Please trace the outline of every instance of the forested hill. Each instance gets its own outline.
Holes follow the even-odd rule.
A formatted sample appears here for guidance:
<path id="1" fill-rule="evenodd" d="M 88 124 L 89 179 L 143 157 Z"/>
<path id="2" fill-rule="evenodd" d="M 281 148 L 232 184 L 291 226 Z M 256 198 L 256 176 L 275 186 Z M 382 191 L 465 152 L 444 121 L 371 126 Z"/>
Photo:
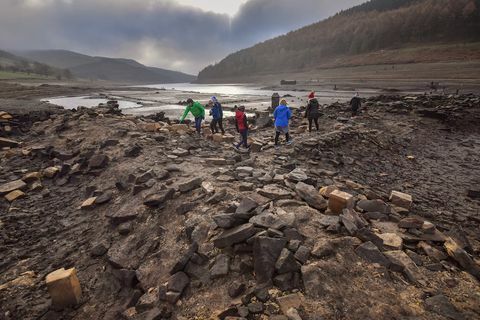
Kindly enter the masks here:
<path id="1" fill-rule="evenodd" d="M 204 82 L 221 79 L 290 72 L 297 72 L 327 65 L 332 65 L 332 61 L 341 57 L 357 56 L 386 49 L 405 48 L 412 48 L 429 44 L 450 43 L 464 43 L 480 41 L 480 0 L 373 0 L 339 13 L 325 20 L 232 54 L 217 64 L 206 68 L 199 73 L 199 81 Z"/>

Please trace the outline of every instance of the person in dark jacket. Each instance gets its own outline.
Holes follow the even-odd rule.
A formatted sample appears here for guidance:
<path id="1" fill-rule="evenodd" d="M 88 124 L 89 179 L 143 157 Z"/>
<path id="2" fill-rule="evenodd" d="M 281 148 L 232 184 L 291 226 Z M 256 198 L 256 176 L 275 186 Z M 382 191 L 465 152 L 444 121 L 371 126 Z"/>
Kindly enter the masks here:
<path id="1" fill-rule="evenodd" d="M 356 93 L 355 97 L 352 98 L 350 102 L 351 109 L 352 113 L 352 117 L 354 117 L 358 115 L 358 112 L 361 107 L 361 100 L 359 96 L 359 93 Z"/>
<path id="2" fill-rule="evenodd" d="M 309 97 L 310 98 L 306 109 L 305 118 L 308 118 L 309 124 L 309 132 L 312 132 L 312 126 L 314 121 L 316 128 L 317 131 L 319 131 L 319 127 L 318 120 L 320 116 L 319 106 L 320 107 L 318 100 L 315 97 L 313 92 Z"/>
<path id="3" fill-rule="evenodd" d="M 218 101 L 216 97 L 215 96 L 211 98 L 212 106 L 210 113 L 211 117 L 213 118 L 210 126 L 212 133 L 212 134 L 219 133 L 218 126 L 224 136 L 225 132 L 225 131 L 223 127 L 223 110 L 222 106 Z"/>
<path id="4" fill-rule="evenodd" d="M 241 139 L 239 143 L 234 145 L 235 149 L 239 149 L 242 144 L 247 150 L 249 148 L 248 143 L 248 122 L 247 117 L 245 113 L 245 107 L 243 106 L 239 106 L 241 107 L 236 108 L 235 115 L 235 123 L 237 131 L 241 134 Z"/>

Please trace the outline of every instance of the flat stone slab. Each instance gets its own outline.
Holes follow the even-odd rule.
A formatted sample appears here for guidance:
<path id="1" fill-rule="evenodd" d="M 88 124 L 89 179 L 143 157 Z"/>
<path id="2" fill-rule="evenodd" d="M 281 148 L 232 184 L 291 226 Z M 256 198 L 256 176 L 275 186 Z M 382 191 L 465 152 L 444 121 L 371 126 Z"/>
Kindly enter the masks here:
<path id="1" fill-rule="evenodd" d="M 285 199 L 289 199 L 292 197 L 291 192 L 277 185 L 273 184 L 269 185 L 267 185 L 260 189 L 257 189 L 257 192 L 261 195 L 270 199 L 274 200 Z"/>
<path id="2" fill-rule="evenodd" d="M 0 185 L 0 195 L 3 195 L 11 192 L 17 190 L 22 190 L 26 188 L 28 186 L 27 185 L 24 181 L 20 180 L 15 180 L 2 185 Z"/>
<path id="3" fill-rule="evenodd" d="M 231 246 L 235 244 L 240 243 L 246 240 L 255 234 L 255 228 L 253 224 L 248 223 L 225 231 L 213 239 L 214 246 L 221 249 Z"/>

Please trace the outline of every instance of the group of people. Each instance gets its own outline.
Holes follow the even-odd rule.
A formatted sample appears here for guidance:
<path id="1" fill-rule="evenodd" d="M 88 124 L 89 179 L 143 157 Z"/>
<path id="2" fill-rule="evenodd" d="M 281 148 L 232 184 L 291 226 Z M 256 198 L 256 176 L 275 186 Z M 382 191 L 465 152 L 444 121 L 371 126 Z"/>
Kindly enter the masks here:
<path id="1" fill-rule="evenodd" d="M 181 124 L 190 112 L 195 120 L 195 127 L 198 134 L 201 134 L 202 121 L 205 120 L 205 111 L 206 107 L 210 108 L 210 114 L 212 117 L 210 127 L 212 134 L 219 133 L 225 134 L 223 123 L 223 107 L 214 95 L 205 107 L 200 103 L 189 98 L 187 101 L 187 106 L 183 114 L 180 119 Z M 273 114 L 275 130 L 275 148 L 278 149 L 280 147 L 279 142 L 281 136 L 285 134 L 286 145 L 293 144 L 289 131 L 289 124 L 292 117 L 292 113 L 286 100 L 282 99 L 278 107 L 276 107 Z M 237 132 L 240 134 L 240 142 L 232 144 L 237 150 L 242 146 L 246 149 L 251 148 L 248 144 L 248 132 L 249 130 L 248 121 L 244 106 L 239 107 L 235 106 L 234 110 L 235 114 L 235 124 Z M 311 132 L 314 124 L 317 131 L 319 131 L 319 119 L 322 114 L 320 111 L 320 105 L 318 101 L 315 97 L 315 92 L 311 92 L 308 97 L 308 102 L 304 117 L 308 119 L 309 127 L 309 132 Z M 361 106 L 361 100 L 358 93 L 350 101 L 352 113 L 352 117 L 356 116 Z"/>

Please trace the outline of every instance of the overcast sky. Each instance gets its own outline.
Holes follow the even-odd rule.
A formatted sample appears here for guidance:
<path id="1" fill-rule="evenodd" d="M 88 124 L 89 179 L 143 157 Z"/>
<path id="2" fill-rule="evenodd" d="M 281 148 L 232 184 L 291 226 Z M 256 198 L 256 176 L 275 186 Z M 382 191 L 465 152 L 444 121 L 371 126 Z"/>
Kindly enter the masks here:
<path id="1" fill-rule="evenodd" d="M 230 53 L 325 18 L 341 10 L 363 2 L 366 0 L 0 0 L 0 48 L 5 50 L 42 49 L 67 49 L 87 54 L 114 57 L 133 58 L 147 65 L 182 71 L 195 74 L 205 66 L 219 61 Z"/>

